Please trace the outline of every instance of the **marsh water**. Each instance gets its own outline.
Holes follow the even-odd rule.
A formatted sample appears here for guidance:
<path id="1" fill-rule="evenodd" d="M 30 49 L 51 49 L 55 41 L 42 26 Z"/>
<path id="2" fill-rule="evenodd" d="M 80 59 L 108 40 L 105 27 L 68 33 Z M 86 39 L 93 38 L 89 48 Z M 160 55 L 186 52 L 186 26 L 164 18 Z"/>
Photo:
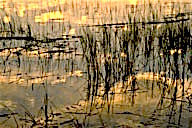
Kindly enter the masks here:
<path id="1" fill-rule="evenodd" d="M 17 3 L 5 2 L 2 6 L 0 13 L 1 17 L 0 52 L 0 127 L 111 127 L 192 127 L 192 108 L 191 104 L 192 94 L 192 75 L 191 24 L 191 2 L 184 3 L 170 2 L 163 5 L 142 3 L 120 2 L 113 5 L 112 2 L 105 2 L 89 3 L 84 2 L 78 3 L 77 1 L 56 3 L 50 1 L 39 3 L 37 2 L 28 4 L 20 2 Z M 16 11 L 9 11 L 12 7 Z"/>

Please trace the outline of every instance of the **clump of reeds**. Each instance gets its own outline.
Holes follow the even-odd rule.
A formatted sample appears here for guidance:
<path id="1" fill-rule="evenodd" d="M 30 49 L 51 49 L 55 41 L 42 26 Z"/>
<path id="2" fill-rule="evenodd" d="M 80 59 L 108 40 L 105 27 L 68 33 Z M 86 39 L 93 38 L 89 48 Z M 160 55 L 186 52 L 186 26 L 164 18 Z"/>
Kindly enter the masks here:
<path id="1" fill-rule="evenodd" d="M 190 17 L 187 13 L 183 16 L 179 16 L 180 14 L 184 14 L 179 12 L 173 15 L 173 17 L 167 19 L 167 17 L 161 13 L 152 11 L 152 13 L 148 12 L 145 12 L 145 15 L 140 19 L 131 14 L 128 15 L 129 21 L 130 22 L 117 24 L 113 23 L 107 23 L 102 25 L 90 26 L 82 28 L 83 32 L 83 39 L 81 40 L 83 49 L 88 66 L 88 97 L 91 97 L 91 104 L 93 104 L 94 99 L 97 95 L 98 84 L 103 83 L 102 86 L 104 86 L 104 92 L 103 99 L 105 99 L 107 103 L 108 109 L 108 113 L 113 102 L 109 97 L 115 95 L 115 90 L 110 96 L 109 93 L 110 89 L 113 87 L 115 82 L 120 81 L 126 81 L 129 76 L 133 76 L 141 71 L 155 72 L 159 73 L 162 71 L 166 73 L 163 77 L 177 80 L 180 79 L 184 80 L 187 75 L 185 75 L 185 66 L 190 67 L 186 62 L 188 58 L 186 55 L 190 52 L 190 39 L 191 37 L 189 24 L 190 22 L 188 18 Z M 163 82 L 161 106 L 165 97 L 165 93 L 169 92 L 171 90 L 165 89 L 173 85 L 169 85 L 165 82 Z M 174 91 L 172 97 L 174 104 L 177 99 L 177 82 Z M 136 82 L 133 80 L 132 87 L 133 97 L 136 85 L 137 86 Z M 103 63 L 99 63 L 102 53 L 104 57 Z M 149 10 L 153 10 L 153 6 L 149 4 Z M 100 33 L 94 31 L 96 26 Z M 138 61 L 140 57 L 143 58 L 143 62 Z M 185 84 L 182 81 L 183 93 Z M 180 57 L 182 63 L 178 62 Z M 145 22 L 147 18 L 149 22 Z M 97 83 L 94 81 L 101 81 Z M 166 17 L 163 20 L 163 16 Z M 138 22 L 144 20 L 143 22 Z"/>

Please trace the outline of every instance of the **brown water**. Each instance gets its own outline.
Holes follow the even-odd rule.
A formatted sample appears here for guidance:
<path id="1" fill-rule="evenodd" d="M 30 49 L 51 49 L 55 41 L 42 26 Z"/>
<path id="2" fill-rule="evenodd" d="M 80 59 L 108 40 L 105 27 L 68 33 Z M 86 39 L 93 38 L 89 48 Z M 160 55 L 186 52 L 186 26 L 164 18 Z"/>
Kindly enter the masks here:
<path id="1" fill-rule="evenodd" d="M 159 80 L 154 78 L 154 74 L 148 73 L 153 62 L 156 67 L 158 62 L 164 58 L 159 58 L 160 51 L 157 45 L 155 46 L 154 55 L 156 59 L 148 63 L 141 72 L 136 72 L 137 82 L 134 92 L 131 85 L 127 85 L 127 88 L 123 87 L 122 80 L 115 82 L 115 87 L 110 89 L 110 93 L 115 89 L 115 95 L 109 95 L 109 98 L 115 98 L 109 101 L 110 106 L 107 106 L 108 102 L 101 97 L 97 97 L 92 108 L 85 100 L 87 95 L 88 80 L 87 61 L 81 56 L 76 56 L 73 52 L 69 54 L 59 53 L 46 53 L 50 50 L 63 50 L 70 51 L 70 48 L 77 48 L 77 53 L 83 54 L 80 39 L 73 39 L 69 42 L 67 47 L 58 49 L 56 46 L 62 44 L 62 41 L 50 43 L 40 43 L 39 47 L 34 46 L 31 51 L 26 51 L 22 49 L 18 49 L 13 47 L 22 47 L 28 44 L 36 42 L 18 41 L 3 41 L 0 45 L 2 49 L 11 47 L 14 49 L 8 50 L 3 50 L 0 55 L 0 127 L 16 127 L 17 122 L 19 127 L 30 127 L 33 123 L 29 121 L 34 118 L 37 123 L 36 127 L 44 126 L 45 122 L 45 109 L 47 104 L 48 106 L 48 115 L 55 115 L 52 113 L 57 113 L 49 125 L 56 125 L 60 127 L 78 127 L 82 124 L 86 127 L 168 127 L 192 127 L 192 118 L 191 113 L 192 109 L 188 102 L 192 100 L 186 98 L 186 93 L 181 106 L 181 96 L 175 101 L 170 99 L 162 98 L 164 84 L 159 84 Z M 90 3 L 87 13 L 85 3 L 77 3 L 72 9 L 72 2 L 67 6 L 64 1 L 60 1 L 60 12 L 57 2 L 47 1 L 42 1 L 38 3 L 34 0 L 27 5 L 22 1 L 16 1 L 14 10 L 10 10 L 10 5 L 0 5 L 4 8 L 1 12 L 2 22 L 6 23 L 0 26 L 6 31 L 1 33 L 2 37 L 11 36 L 29 36 L 27 33 L 22 34 L 18 32 L 20 25 L 23 27 L 24 31 L 28 30 L 27 24 L 31 25 L 32 35 L 38 39 L 44 39 L 44 37 L 53 38 L 57 37 L 67 39 L 61 34 L 80 35 L 85 35 L 79 27 L 84 24 L 88 25 L 108 23 L 119 23 L 128 21 L 127 12 L 132 16 L 137 15 L 145 10 L 146 15 L 151 11 L 143 8 L 134 7 L 132 11 L 124 5 L 118 4 L 117 9 L 114 4 L 108 6 L 109 1 L 105 4 L 106 0 L 100 1 L 98 7 L 94 13 L 93 9 L 95 5 Z M 180 10 L 176 7 L 172 10 L 166 6 L 161 15 L 154 20 L 162 20 L 164 16 L 170 13 L 191 12 L 191 4 L 187 4 L 185 8 L 182 4 Z M 141 67 L 145 61 L 146 57 L 140 54 L 135 62 L 134 71 Z M 168 98 L 172 97 L 174 93 L 174 83 L 167 83 L 169 86 L 164 95 Z M 191 52 L 191 48 L 188 50 L 185 61 L 190 63 Z M 192 77 L 191 72 L 185 65 L 185 77 Z M 174 57 L 172 53 L 174 49 L 167 52 L 171 52 L 170 56 L 170 65 L 174 65 Z M 12 35 L 8 32 L 10 29 L 9 23 L 13 25 L 15 33 Z M 126 56 L 124 52 L 119 51 L 121 60 L 123 65 L 123 61 Z M 98 57 L 101 61 L 101 68 L 104 73 L 104 60 Z M 164 29 L 166 25 L 162 25 L 155 27 L 160 31 Z M 153 6 L 159 14 L 160 5 L 157 4 Z M 118 31 L 124 30 L 130 32 L 129 27 L 125 26 Z M 191 87 L 190 79 L 185 81 L 187 87 Z M 138 50 L 141 52 L 144 46 L 142 43 Z M 146 17 L 144 21 L 152 20 L 152 17 Z M 23 55 L 18 56 L 14 53 L 19 51 Z M 98 27 L 92 31 L 101 31 Z M 102 86 L 98 90 L 103 93 Z M 46 102 L 46 95 L 48 95 L 48 104 Z M 178 95 L 182 94 L 179 87 Z M 160 69 L 155 69 L 155 72 L 160 72 Z M 191 90 L 184 88 L 191 94 Z M 101 39 L 99 33 L 97 39 Z M 146 59 L 152 59 L 151 55 Z M 182 65 L 179 70 L 182 72 Z M 123 88 L 127 93 L 122 92 Z M 126 5 L 131 3 L 126 1 Z M 171 76 L 170 80 L 174 81 Z M 171 75 L 175 73 L 171 71 Z M 105 103 L 104 107 L 101 103 Z M 136 3 L 133 0 L 132 4 Z M 182 62 L 178 61 L 179 65 Z M 110 7 L 112 8 L 111 14 Z M 112 28 L 114 31 L 116 28 Z M 115 42 L 113 39 L 111 42 Z M 65 121 L 69 121 L 67 124 Z M 136 11 L 138 8 L 139 12 Z"/>

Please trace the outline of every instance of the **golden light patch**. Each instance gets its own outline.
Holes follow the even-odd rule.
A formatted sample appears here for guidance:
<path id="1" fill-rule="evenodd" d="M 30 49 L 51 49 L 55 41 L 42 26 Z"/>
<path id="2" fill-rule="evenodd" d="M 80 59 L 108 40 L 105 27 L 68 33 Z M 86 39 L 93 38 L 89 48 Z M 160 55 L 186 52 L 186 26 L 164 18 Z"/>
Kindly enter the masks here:
<path id="1" fill-rule="evenodd" d="M 138 73 L 137 75 L 134 76 L 138 79 L 136 80 L 144 80 L 142 79 L 149 80 L 159 80 L 160 76 L 160 74 L 158 74 L 151 72 L 146 72 L 142 73 Z"/>
<path id="2" fill-rule="evenodd" d="M 23 17 L 25 13 L 24 14 L 25 9 L 26 8 L 22 7 L 18 10 L 18 15 L 19 17 Z"/>
<path id="3" fill-rule="evenodd" d="M 122 52 L 121 55 L 121 57 L 126 57 L 127 55 L 126 54 Z"/>
<path id="4" fill-rule="evenodd" d="M 39 54 L 38 50 L 33 50 L 35 51 L 29 51 L 25 53 L 29 56 L 32 55 L 34 55 L 35 56 Z"/>
<path id="5" fill-rule="evenodd" d="M 4 9 L 6 13 L 10 14 L 15 11 L 15 9 L 10 7 L 5 7 Z"/>
<path id="6" fill-rule="evenodd" d="M 66 79 L 64 78 L 56 80 L 55 80 L 50 83 L 52 84 L 61 84 L 66 82 Z"/>
<path id="7" fill-rule="evenodd" d="M 35 22 L 39 22 L 44 23 L 48 22 L 49 19 L 47 15 L 43 16 L 39 18 L 39 15 L 36 19 L 35 17 Z"/>
<path id="8" fill-rule="evenodd" d="M 40 9 L 40 6 L 37 4 L 33 3 L 29 3 L 27 7 L 27 10 L 31 10 Z"/>
<path id="9" fill-rule="evenodd" d="M 129 0 L 129 3 L 132 5 L 136 5 L 138 2 L 138 0 Z"/>
<path id="10" fill-rule="evenodd" d="M 11 21 L 11 17 L 7 16 L 6 15 L 3 19 L 4 23 L 9 23 Z"/>
<path id="11" fill-rule="evenodd" d="M 179 50 L 176 49 L 172 49 L 174 50 L 170 50 L 170 54 L 172 55 L 177 52 L 179 54 L 183 53 L 182 52 L 182 49 L 177 49 Z"/>
<path id="12" fill-rule="evenodd" d="M 49 18 L 49 15 L 45 14 L 44 13 L 41 17 L 41 21 L 44 22 L 48 22 Z"/>
<path id="13" fill-rule="evenodd" d="M 63 19 L 64 17 L 63 13 L 59 11 L 54 11 L 56 12 L 49 13 L 49 19 L 59 19 L 57 18 Z"/>
<path id="14" fill-rule="evenodd" d="M 69 34 L 70 35 L 75 35 L 76 34 L 76 30 L 77 29 L 74 28 L 70 29 Z"/>
<path id="15" fill-rule="evenodd" d="M 62 12 L 58 11 L 56 11 L 52 12 L 44 13 L 39 16 L 35 16 L 35 22 L 40 22 L 44 23 L 50 21 L 48 20 L 59 19 L 63 19 L 64 18 L 64 14 Z"/>
<path id="16" fill-rule="evenodd" d="M 182 49 L 179 49 L 178 52 L 178 54 L 181 54 L 182 53 Z"/>
<path id="17" fill-rule="evenodd" d="M 77 70 L 72 73 L 73 72 L 69 72 L 68 76 L 67 74 L 66 76 L 68 77 L 73 76 L 82 77 L 83 76 L 83 72 L 81 70 Z"/>
<path id="18" fill-rule="evenodd" d="M 74 72 L 74 75 L 79 77 L 83 76 L 83 72 L 80 70 L 78 70 Z"/>
<path id="19" fill-rule="evenodd" d="M 39 23 L 42 22 L 41 16 L 35 16 L 35 22 Z"/>
<path id="20" fill-rule="evenodd" d="M 6 101 L 0 100 L 0 109 L 4 109 L 6 105 L 8 107 L 15 107 L 14 103 L 10 100 L 4 100 Z M 4 105 L 5 105 L 5 106 L 4 106 Z"/>
<path id="21" fill-rule="evenodd" d="M 2 57 L 9 56 L 14 57 L 18 55 L 12 53 L 18 52 L 23 49 L 21 48 L 14 48 L 12 49 L 6 49 L 1 52 L 0 53 L 1 58 Z M 6 36 L 5 34 L 4 38 Z"/>
<path id="22" fill-rule="evenodd" d="M 160 24 L 158 24 L 157 27 L 157 29 L 160 29 L 162 25 Z"/>
<path id="23" fill-rule="evenodd" d="M 88 103 L 88 101 L 82 100 L 81 99 L 78 103 L 79 106 L 86 106 Z"/>
<path id="24" fill-rule="evenodd" d="M 28 99 L 28 100 L 33 107 L 35 104 L 35 98 L 33 97 L 29 98 Z"/>
<path id="25" fill-rule="evenodd" d="M 67 35 L 65 31 L 62 36 L 64 40 L 65 39 L 67 38 L 66 34 Z"/>
<path id="26" fill-rule="evenodd" d="M 55 1 L 49 1 L 47 4 L 49 7 L 56 6 L 58 3 Z"/>
<path id="27" fill-rule="evenodd" d="M 81 19 L 82 24 L 86 24 L 87 20 L 87 16 L 82 16 Z"/>
<path id="28" fill-rule="evenodd" d="M 0 56 L 9 56 L 10 52 L 8 49 L 3 50 L 1 53 L 0 51 Z"/>
<path id="29" fill-rule="evenodd" d="M 172 49 L 174 50 L 170 50 L 170 54 L 173 55 L 176 51 L 176 49 Z"/>
<path id="30" fill-rule="evenodd" d="M 160 56 L 163 56 L 163 53 L 161 51 Z"/>
<path id="31" fill-rule="evenodd" d="M 7 3 L 1 2 L 0 3 L 0 8 L 5 8 L 7 5 Z"/>
<path id="32" fill-rule="evenodd" d="M 126 24 L 123 28 L 124 31 L 127 31 L 128 30 L 128 26 Z"/>

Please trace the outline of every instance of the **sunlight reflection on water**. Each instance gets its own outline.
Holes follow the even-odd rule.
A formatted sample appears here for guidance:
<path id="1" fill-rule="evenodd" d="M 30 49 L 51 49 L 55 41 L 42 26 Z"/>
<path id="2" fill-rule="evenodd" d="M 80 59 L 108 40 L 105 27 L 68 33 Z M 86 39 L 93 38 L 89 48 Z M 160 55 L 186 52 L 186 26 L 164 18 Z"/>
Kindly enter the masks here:
<path id="1" fill-rule="evenodd" d="M 49 100 L 55 102 L 59 107 L 66 111 L 73 110 L 76 112 L 75 107 L 70 104 L 76 103 L 76 107 L 81 110 L 78 105 L 82 106 L 86 105 L 85 97 L 87 77 L 85 70 L 87 68 L 84 63 L 79 62 L 82 59 L 74 60 L 73 61 L 75 54 L 61 53 L 48 53 L 49 49 L 60 50 L 62 49 L 55 49 L 51 46 L 47 48 L 37 49 L 30 51 L 17 48 L 1 50 L 0 57 L 2 57 L 0 81 L 1 85 L 1 91 L 0 96 L 6 98 L 0 101 L 0 103 L 5 104 L 10 107 L 12 106 L 20 112 L 19 105 L 15 106 L 16 103 L 24 104 L 36 113 L 37 109 L 40 109 L 44 102 L 45 82 L 48 86 Z M 67 39 L 70 36 L 74 36 L 78 34 L 79 30 L 72 26 L 68 25 L 68 28 L 64 29 L 62 25 L 54 25 L 51 21 L 66 22 L 81 25 L 89 24 L 112 23 L 123 22 L 118 16 L 113 19 L 110 19 L 110 12 L 107 5 L 105 9 L 99 9 L 93 14 L 88 11 L 86 13 L 86 6 L 83 14 L 79 13 L 79 11 L 74 9 L 68 8 L 55 9 L 54 6 L 58 6 L 58 4 L 65 4 L 65 0 L 59 2 L 49 1 L 33 1 L 34 3 L 27 4 L 22 1 L 11 1 L 16 3 L 17 16 L 24 20 L 22 23 L 26 23 L 25 20 L 33 23 L 38 22 L 33 26 L 37 26 L 36 30 L 39 32 L 40 30 L 44 32 L 48 35 L 45 31 L 54 30 L 59 31 L 58 29 L 62 29 L 62 33 L 58 32 L 63 39 Z M 116 87 L 111 87 L 109 91 L 112 94 L 117 93 L 114 98 L 114 105 L 116 105 L 122 110 L 121 105 L 128 105 L 134 112 L 138 112 L 141 114 L 151 112 L 157 105 L 161 95 L 161 90 L 164 86 L 158 86 L 156 82 L 160 79 L 161 73 L 157 74 L 150 72 L 139 72 L 134 76 L 137 78 L 139 87 L 135 88 L 136 93 L 132 93 L 133 91 L 130 85 L 133 76 L 129 77 L 126 86 L 120 81 L 115 83 Z M 172 93 L 175 87 L 177 87 L 176 83 L 178 83 L 178 100 L 180 100 L 183 89 L 186 95 L 185 99 L 190 96 L 192 92 L 190 78 L 188 82 L 185 78 L 184 80 L 185 86 L 184 90 L 182 87 L 182 80 L 175 80 L 172 78 L 162 78 L 161 82 L 167 85 L 168 92 L 165 95 L 169 97 Z M 2 14 L 1 12 L 5 24 L 12 23 L 14 16 L 11 15 L 10 6 L 6 2 L 0 5 L 0 7 L 5 9 L 6 15 L 3 10 Z M 112 59 L 112 54 L 109 53 L 103 54 L 99 57 L 101 66 L 106 63 L 106 58 Z M 171 55 L 172 59 L 175 53 L 182 55 L 183 50 L 174 48 L 166 51 Z M 127 25 L 122 28 L 111 27 L 114 32 L 118 29 L 122 32 L 131 32 L 132 30 Z M 128 55 L 124 51 L 120 51 L 119 54 L 120 59 L 126 59 Z M 97 97 L 95 101 L 98 105 L 104 102 L 103 97 Z M 175 14 L 182 10 L 169 10 L 163 12 L 166 14 L 174 13 Z M 30 18 L 29 11 L 35 11 L 31 21 L 25 17 Z M 104 85 L 101 84 L 100 92 L 102 96 L 105 90 Z M 131 124 L 133 120 L 122 122 L 118 122 L 120 119 L 116 122 L 122 125 L 124 123 Z M 161 29 L 165 26 L 162 25 L 158 25 L 153 28 Z M 124 0 L 121 0 L 128 3 L 136 4 L 137 0 L 128 2 Z M 118 11 L 114 12 L 119 8 L 113 8 L 112 13 L 118 14 Z M 37 28 L 42 25 L 37 24 L 39 23 L 46 23 L 41 29 Z M 4 61 L 9 56 L 12 61 Z M 160 50 L 160 56 L 163 57 L 164 53 Z M 110 0 L 101 0 L 104 2 L 110 3 Z M 132 12 L 136 13 L 134 6 Z M 50 24 L 52 29 L 46 27 Z M 73 64 L 77 65 L 74 70 Z M 16 41 L 10 44 L 15 45 Z M 0 105 L 0 110 L 4 108 Z M 42 37 L 41 32 L 38 36 Z M 18 56 L 17 54 L 22 54 L 22 56 Z M 17 23 L 21 23 L 19 19 Z M 70 41 L 69 45 L 73 45 Z M 109 96 L 113 98 L 113 94 Z M 56 36 L 58 34 L 53 32 Z M 52 8 L 52 11 L 48 10 Z M 69 50 L 69 47 L 65 48 Z M 21 60 L 21 66 L 19 65 Z M 134 104 L 136 106 L 130 106 Z M 136 123 L 139 123 L 137 119 Z M 125 94 L 124 92 L 129 92 Z M 117 0 L 112 1 L 116 2 Z"/>

